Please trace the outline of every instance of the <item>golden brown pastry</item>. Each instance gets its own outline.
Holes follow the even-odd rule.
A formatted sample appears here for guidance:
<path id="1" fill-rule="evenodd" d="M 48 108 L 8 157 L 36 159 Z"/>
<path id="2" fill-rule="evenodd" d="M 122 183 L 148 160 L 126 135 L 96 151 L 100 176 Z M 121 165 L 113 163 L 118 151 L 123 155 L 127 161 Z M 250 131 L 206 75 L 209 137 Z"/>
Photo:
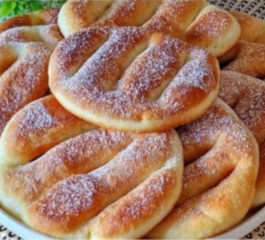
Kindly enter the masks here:
<path id="1" fill-rule="evenodd" d="M 48 11 L 43 11 L 24 16 L 9 19 L 0 24 L 0 78 L 1 82 L 0 89 L 0 137 L 5 126 L 14 114 L 29 103 L 44 96 L 48 91 L 48 64 L 52 51 L 59 41 L 63 38 L 57 25 L 49 24 L 55 21 L 53 15 L 55 14 L 55 10 L 50 10 Z M 47 23 L 48 25 L 35 26 L 15 27 L 21 25 L 44 24 Z"/>
<path id="2" fill-rule="evenodd" d="M 198 46 L 205 48 L 218 57 L 224 54 L 235 45 L 239 38 L 240 34 L 240 26 L 233 16 L 217 7 L 209 4 L 206 0 L 195 1 L 191 0 L 118 0 L 97 1 L 68 0 L 59 13 L 58 23 L 63 34 L 67 36 L 80 30 L 92 26 L 144 26 L 153 30 L 169 34 L 173 37 L 180 38 Z"/>
<path id="3" fill-rule="evenodd" d="M 48 9 L 46 10 L 42 10 L 27 14 L 13 17 L 6 20 L 0 23 L 0 33 L 1 33 L 9 29 L 18 27 L 27 26 L 46 25 L 56 24 L 59 11 L 59 9 Z"/>
<path id="4" fill-rule="evenodd" d="M 94 27 L 76 33 L 59 43 L 51 58 L 49 69 L 49 85 L 52 92 L 59 102 L 70 112 L 83 119 L 103 127 L 127 131 L 147 132 L 154 131 L 163 131 L 192 121 L 203 115 L 211 105 L 217 96 L 219 84 L 219 66 L 216 58 L 204 50 L 194 47 L 179 40 L 170 38 L 162 34 L 154 34 L 146 28 L 114 28 L 106 27 L 98 28 Z"/>
<path id="5" fill-rule="evenodd" d="M 239 40 L 239 42 L 219 59 L 222 62 L 228 62 L 235 59 L 239 52 L 242 43 L 240 41 L 249 42 L 260 44 L 265 44 L 265 21 L 261 19 L 257 18 L 254 17 L 242 12 L 232 11 L 230 11 L 230 14 L 232 14 L 238 22 L 240 26 L 241 30 L 241 34 Z M 239 53 L 244 55 L 249 53 L 248 52 L 244 53 Z M 259 45 L 252 44 L 252 46 L 256 46 L 258 47 Z M 245 65 L 249 64 L 247 60 Z"/>
<path id="6" fill-rule="evenodd" d="M 25 26 L 27 27 L 18 27 L 7 30 L 4 32 L 0 34 L 0 43 L 17 42 L 37 42 L 46 43 L 48 47 L 49 47 L 53 50 L 58 43 L 58 42 L 62 40 L 63 38 L 58 27 L 59 26 L 54 24 L 52 25 L 30 26 L 31 27 Z"/>
<path id="7" fill-rule="evenodd" d="M 177 134 L 174 130 L 162 133 L 135 134 L 102 129 L 91 131 L 95 127 L 76 118 L 59 106 L 53 97 L 48 97 L 31 104 L 15 115 L 6 128 L 0 141 L 0 149 L 6 149 L 10 145 L 9 140 L 12 136 L 13 145 L 21 146 L 21 140 L 28 138 L 28 144 L 24 144 L 24 152 L 19 147 L 16 154 L 6 152 L 1 154 L 0 171 L 0 205 L 8 212 L 38 231 L 60 238 L 83 239 L 92 238 L 96 239 L 119 238 L 138 238 L 144 235 L 166 216 L 177 201 L 181 191 L 183 174 L 183 164 L 182 147 Z M 90 131 L 71 139 L 56 146 L 33 162 L 32 159 L 57 143 L 71 137 L 85 129 Z M 40 141 L 39 147 L 36 141 Z M 57 137 L 61 133 L 62 137 Z"/>
<path id="8" fill-rule="evenodd" d="M 265 135 L 265 124 L 264 126 L 265 118 L 265 83 L 261 80 L 238 73 L 230 71 L 221 71 L 221 84 L 220 88 L 219 97 L 221 98 L 232 107 L 238 116 L 253 133 L 256 138 L 258 143 L 260 147 L 260 161 L 259 172 L 256 187 L 256 192 L 252 207 L 256 207 L 265 203 Z"/>
<path id="9" fill-rule="evenodd" d="M 245 13 L 236 11 L 230 11 L 230 15 L 231 13 L 236 19 L 240 25 L 241 29 L 241 33 L 240 40 L 243 41 L 253 42 L 258 43 L 265 44 L 265 21 L 261 19 L 257 18 L 254 17 Z"/>
<path id="10" fill-rule="evenodd" d="M 224 69 L 224 70 L 237 72 L 254 77 L 259 78 L 264 78 L 265 76 L 265 45 L 261 44 L 242 41 L 238 43 L 236 52 L 236 56 L 234 60 L 227 65 Z"/>
<path id="11" fill-rule="evenodd" d="M 0 89 L 0 137 L 5 126 L 12 116 L 19 110 L 29 103 L 45 95 L 48 90 L 48 76 L 47 69 L 51 51 L 48 47 L 41 43 L 22 43 L 12 42 L 10 43 L 0 44 L 0 78 L 1 82 Z"/>
<path id="12" fill-rule="evenodd" d="M 179 129 L 178 132 L 183 145 L 184 159 L 186 165 L 184 171 L 184 177 L 183 181 L 184 185 L 179 202 L 166 218 L 153 229 L 147 236 L 153 239 L 160 239 L 164 238 L 177 239 L 202 239 L 214 236 L 229 229 L 239 222 L 247 213 L 251 205 L 255 191 L 255 186 L 258 170 L 258 160 L 259 158 L 257 142 L 251 133 L 242 123 L 233 111 L 221 100 L 217 100 L 213 106 L 201 119 L 194 122 Z"/>
<path id="13" fill-rule="evenodd" d="M 15 165 L 28 162 L 40 156 L 53 147 L 62 142 L 86 132 L 96 129 L 97 127 L 76 117 L 65 110 L 57 101 L 53 96 L 47 96 L 29 104 L 15 115 L 8 123 L 1 137 L 0 152 L 0 163 Z"/>

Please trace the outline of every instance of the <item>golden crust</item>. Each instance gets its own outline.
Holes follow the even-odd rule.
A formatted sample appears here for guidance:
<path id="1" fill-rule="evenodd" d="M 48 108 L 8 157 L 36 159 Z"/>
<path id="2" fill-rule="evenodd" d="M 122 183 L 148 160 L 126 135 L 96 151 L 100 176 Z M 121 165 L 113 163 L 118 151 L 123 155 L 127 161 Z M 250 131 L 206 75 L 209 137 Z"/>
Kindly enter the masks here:
<path id="1" fill-rule="evenodd" d="M 244 41 L 259 43 L 265 44 L 265 21 L 254 17 L 242 12 L 232 11 L 230 11 L 230 14 L 233 15 L 238 22 L 241 28 L 241 35 L 239 40 Z"/>
<path id="2" fill-rule="evenodd" d="M 48 73 L 47 75 L 48 64 L 51 52 L 49 48 L 40 43 L 20 43 L 14 42 L 12 43 L 0 44 L 0 72 L 1 76 L 0 97 L 0 107 L 1 111 L 0 118 L 0 136 L 5 126 L 12 116 L 19 110 L 29 103 L 45 95 L 48 90 Z"/>
<path id="3" fill-rule="evenodd" d="M 47 72 L 49 59 L 52 51 L 59 41 L 63 38 L 57 25 L 51 23 L 55 22 L 58 10 L 46 10 L 33 13 L 28 15 L 15 17 L 7 20 L 0 24 L 0 77 L 1 81 L 0 92 L 0 137 L 6 124 L 14 114 L 29 103 L 44 96 L 48 91 L 48 76 Z M 39 24 L 47 24 L 49 25 L 34 26 Z"/>
<path id="4" fill-rule="evenodd" d="M 46 10 L 42 10 L 27 14 L 14 17 L 11 18 L 6 20 L 5 21 L 0 23 L 0 33 L 1 33 L 9 29 L 24 26 L 46 25 L 55 24 L 57 23 L 57 18 L 59 11 L 59 9 L 50 9 Z"/>
<path id="5" fill-rule="evenodd" d="M 114 1 L 110 0 L 102 2 L 92 1 L 68 0 L 59 13 L 58 23 L 63 34 L 67 36 L 80 30 L 92 26 L 142 26 L 180 38 L 198 46 L 204 47 L 218 57 L 226 53 L 229 49 L 235 45 L 239 38 L 240 34 L 240 26 L 233 16 L 222 10 L 209 4 L 206 0 L 197 1 L 191 0 L 169 0 L 165 1 L 159 0 L 136 0 Z"/>
<path id="6" fill-rule="evenodd" d="M 18 112 L 13 117 L 8 123 L 1 137 L 0 144 L 0 164 L 5 165 L 9 164 L 14 165 L 25 163 L 40 156 L 53 147 L 64 141 L 83 133 L 97 128 L 97 127 L 76 117 L 63 109 L 53 96 L 48 96 L 31 103 Z"/>
<path id="7" fill-rule="evenodd" d="M 213 107 L 205 114 L 203 118 L 183 127 L 178 130 L 179 135 L 183 145 L 184 157 L 186 163 L 188 163 L 184 170 L 184 184 L 181 196 L 179 202 L 169 215 L 146 236 L 153 238 L 159 238 L 196 239 L 212 237 L 222 232 L 227 230 L 239 222 L 247 213 L 251 205 L 255 191 L 255 186 L 258 170 L 258 146 L 250 131 L 245 127 L 233 111 L 224 103 L 220 100 L 217 100 Z"/>
<path id="8" fill-rule="evenodd" d="M 233 54 L 236 55 L 235 59 L 227 65 L 224 69 L 225 70 L 238 72 L 247 75 L 258 78 L 261 78 L 265 77 L 265 45 L 261 44 L 242 41 L 240 41 L 237 45 L 236 53 Z"/>
<path id="9" fill-rule="evenodd" d="M 162 34 L 155 34 L 144 28 L 115 28 L 104 27 L 100 28 L 90 28 L 72 35 L 60 43 L 52 55 L 49 67 L 49 84 L 52 92 L 60 103 L 69 111 L 83 119 L 103 127 L 129 131 L 145 132 L 169 130 L 173 127 L 185 124 L 199 118 L 211 105 L 217 95 L 219 84 L 219 68 L 217 60 L 210 54 L 203 50 L 185 43 L 176 39 L 172 39 Z"/>
<path id="10" fill-rule="evenodd" d="M 187 29 L 184 36 L 184 40 L 191 44 L 196 45 L 202 47 L 206 49 L 216 56 L 219 57 L 223 56 L 225 53 L 235 45 L 240 35 L 240 28 L 237 21 L 231 15 L 215 6 L 209 5 L 203 9 L 191 25 Z"/>
<path id="11" fill-rule="evenodd" d="M 99 239 L 106 238 L 137 238 L 143 236 L 168 214 L 176 202 L 181 192 L 183 171 L 183 163 L 182 148 L 178 136 L 174 130 L 163 133 L 138 134 L 117 132 L 110 130 L 94 130 L 71 139 L 56 146 L 36 160 L 32 161 L 33 156 L 41 154 L 44 150 L 32 155 L 32 148 L 25 148 L 21 156 L 17 153 L 14 159 L 7 157 L 1 157 L 1 175 L 0 198 L 2 207 L 35 229 L 52 236 L 74 238 L 83 238 L 91 237 Z M 74 130 L 67 138 L 75 135 L 76 125 L 88 126 L 87 130 L 95 127 L 83 122 L 67 112 L 50 96 L 31 104 L 16 114 L 5 130 L 4 136 L 14 136 L 14 144 L 20 144 L 21 138 L 30 138 L 35 136 L 46 149 L 45 140 L 40 140 L 40 133 L 44 139 L 53 134 L 57 136 L 64 127 L 64 131 Z M 8 139 L 4 137 L 0 139 L 0 149 L 6 148 Z M 30 114 L 31 126 L 26 127 L 24 114 Z M 27 128 L 21 130 L 21 126 Z M 48 131 L 44 133 L 46 126 Z M 61 138 L 57 142 L 65 140 Z M 28 153 L 26 159 L 24 153 Z"/>
<path id="12" fill-rule="evenodd" d="M 252 207 L 256 207 L 260 205 L 265 203 L 265 179 L 264 175 L 265 167 L 265 159 L 264 155 L 265 151 L 265 129 L 264 125 L 265 119 L 265 83 L 261 80 L 238 73 L 229 71 L 222 71 L 221 76 L 221 80 L 219 96 L 221 98 L 233 108 L 236 113 L 239 117 L 252 132 L 256 138 L 260 147 L 260 164 L 258 177 L 256 187 L 256 192 L 252 206 Z"/>
<path id="13" fill-rule="evenodd" d="M 241 34 L 239 39 L 239 43 L 238 43 L 232 48 L 223 56 L 219 59 L 222 62 L 228 62 L 235 59 L 239 51 L 241 44 L 240 42 L 243 41 L 261 44 L 265 44 L 265 21 L 254 17 L 242 12 L 232 11 L 230 11 L 230 13 L 238 22 L 240 26 L 241 30 Z"/>
<path id="14" fill-rule="evenodd" d="M 41 42 L 47 44 L 50 48 L 54 49 L 55 47 L 63 38 L 58 27 L 58 25 L 44 25 L 40 26 L 20 27 L 13 28 L 8 30 L 0 34 L 0 43 L 19 42 Z"/>

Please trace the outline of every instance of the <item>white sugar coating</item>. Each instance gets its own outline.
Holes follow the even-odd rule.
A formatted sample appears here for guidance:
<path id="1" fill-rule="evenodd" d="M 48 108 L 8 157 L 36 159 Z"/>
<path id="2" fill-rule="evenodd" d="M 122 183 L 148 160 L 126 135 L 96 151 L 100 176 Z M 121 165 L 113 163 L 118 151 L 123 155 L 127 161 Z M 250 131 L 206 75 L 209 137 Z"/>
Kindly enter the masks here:
<path id="1" fill-rule="evenodd" d="M 35 161 L 10 171 L 10 173 L 6 175 L 6 178 L 12 180 L 13 187 L 14 191 L 18 191 L 23 183 L 24 189 L 20 194 L 29 203 L 33 201 L 57 182 L 73 174 L 84 173 L 92 170 L 100 166 L 111 159 L 117 152 L 123 149 L 132 141 L 133 134 L 118 132 L 109 133 L 103 130 L 98 131 L 94 131 L 81 135 L 78 137 L 67 141 L 57 146 Z M 98 161 L 93 160 L 98 158 Z M 106 159 L 103 161 L 99 159 Z"/>
<path id="2" fill-rule="evenodd" d="M 200 49 L 195 49 L 192 53 L 189 60 L 180 71 L 176 77 L 176 81 L 175 83 L 176 87 L 178 86 L 182 86 L 200 89 L 201 90 L 205 92 L 207 92 L 211 89 L 213 82 L 210 80 L 215 78 L 214 74 L 207 60 L 208 55 L 204 50 Z"/>
<path id="3" fill-rule="evenodd" d="M 210 147 L 218 143 L 222 142 L 221 146 L 225 149 L 233 149 L 235 154 L 245 155 L 248 156 L 251 151 L 250 151 L 253 147 L 251 136 L 247 129 L 243 126 L 239 120 L 229 107 L 222 102 L 218 100 L 208 112 L 200 119 L 190 124 L 179 129 L 178 132 L 183 145 L 184 151 L 184 155 L 189 154 L 188 152 L 193 152 L 195 148 L 197 153 L 199 149 L 204 149 L 206 145 L 208 149 Z"/>
<path id="4" fill-rule="evenodd" d="M 265 140 L 265 130 L 264 126 L 265 114 L 265 84 L 261 80 L 238 73 L 229 71 L 222 71 L 221 78 L 221 84 L 220 89 L 219 96 L 232 107 L 239 117 L 254 134 L 260 144 Z"/>
<path id="5" fill-rule="evenodd" d="M 45 43 L 50 47 L 54 47 L 61 39 L 62 41 L 62 37 L 59 30 L 57 25 L 43 25 L 39 26 L 26 26 L 9 29 L 0 34 L 0 44 L 8 43 L 13 42 L 40 42 Z"/>
<path id="6" fill-rule="evenodd" d="M 229 64 L 223 69 L 226 70 L 233 71 L 237 72 L 251 76 L 259 78 L 263 78 L 265 75 L 264 65 L 265 59 L 265 46 L 262 44 L 240 41 L 240 49 L 238 54 L 236 58 Z"/>
<path id="7" fill-rule="evenodd" d="M 185 95 L 188 88 L 191 93 L 200 89 L 201 95 L 207 94 L 215 88 L 217 83 L 217 78 L 213 72 L 215 65 L 210 63 L 210 55 L 203 50 L 199 50 L 178 40 L 174 40 L 166 37 L 153 36 L 154 39 L 150 39 L 152 34 L 147 29 L 129 28 L 117 29 L 103 28 L 101 33 L 96 30 L 91 29 L 79 33 L 79 39 L 71 38 L 60 44 L 55 54 L 57 59 L 54 64 L 58 70 L 51 86 L 52 90 L 56 96 L 56 88 L 64 94 L 67 94 L 76 105 L 82 108 L 89 108 L 93 113 L 111 117 L 118 117 L 126 119 L 134 119 L 145 118 L 145 113 L 159 119 L 167 119 L 185 107 L 187 100 L 181 98 L 182 94 Z M 180 78 L 180 85 L 185 85 L 182 90 L 182 86 L 174 93 L 170 84 L 179 71 L 183 66 L 187 74 Z M 75 62 L 78 55 L 83 62 L 77 61 L 76 66 L 72 65 L 72 71 L 70 62 Z M 134 59 L 125 72 L 127 62 L 132 60 L 128 55 L 132 55 Z M 88 46 L 96 51 L 90 57 Z M 147 44 L 148 40 L 151 42 L 146 50 L 142 46 Z M 66 68 L 68 64 L 71 72 L 70 77 Z M 189 62 L 185 65 L 187 58 Z M 178 79 L 176 76 L 176 83 Z"/>
<path id="8" fill-rule="evenodd" d="M 99 190 L 95 186 L 91 180 L 89 181 L 86 177 L 80 176 L 75 176 L 67 180 L 60 183 L 59 188 L 55 186 L 56 191 L 51 190 L 51 191 L 47 193 L 45 197 L 49 199 L 50 204 L 40 202 L 38 205 L 40 212 L 45 214 L 48 218 L 62 222 L 67 222 L 72 215 L 76 215 L 78 213 L 86 210 L 92 205 L 93 201 L 93 197 Z"/>
<path id="9" fill-rule="evenodd" d="M 48 89 L 48 80 L 46 75 L 48 59 L 50 52 L 44 45 L 35 43 L 12 43 L 10 44 L 5 44 L 0 46 L 0 52 L 5 53 L 6 49 L 11 49 L 11 51 L 14 51 L 18 58 L 14 64 L 3 73 L 0 77 L 1 84 L 0 89 L 1 96 L 0 103 L 1 114 L 0 121 L 0 134 L 2 131 L 6 124 L 15 113 L 27 104 L 32 101 L 43 96 Z M 2 64 L 0 61 L 0 65 Z"/>
<path id="10" fill-rule="evenodd" d="M 168 185 L 175 185 L 178 178 L 178 176 L 171 178 L 165 174 L 162 169 L 153 174 L 144 182 L 130 192 L 122 198 L 118 200 L 113 204 L 103 210 L 94 220 L 94 224 L 103 224 L 103 226 L 107 228 L 105 231 L 109 231 L 108 230 L 108 224 L 111 229 L 119 229 L 120 225 L 126 226 L 138 221 L 141 222 L 141 219 L 146 217 L 151 214 L 154 215 L 161 211 L 168 199 L 164 198 L 168 193 Z"/>
<path id="11" fill-rule="evenodd" d="M 65 222 L 85 213 L 90 207 L 93 210 L 96 206 L 100 208 L 95 212 L 103 210 L 110 202 L 106 199 L 112 195 L 111 199 L 118 199 L 143 181 L 152 173 L 159 170 L 165 163 L 172 153 L 171 150 L 175 140 L 173 132 L 158 134 L 134 135 L 134 134 L 115 132 L 109 133 L 106 131 L 102 130 L 85 134 L 77 138 L 60 145 L 46 154 L 38 160 L 19 169 L 9 176 L 10 180 L 20 176 L 19 181 L 23 183 L 24 189 L 22 194 L 25 196 L 25 188 L 28 196 L 36 194 L 29 200 L 29 204 L 35 202 L 38 209 L 38 213 L 53 221 Z M 69 158 L 75 158 L 75 162 L 72 162 L 68 174 L 66 168 L 69 163 Z M 79 142 L 78 149 L 69 147 L 70 142 Z M 28 173 L 33 172 L 37 173 L 31 179 L 27 177 Z M 107 153 L 102 153 L 104 148 L 111 157 L 103 156 Z M 101 164 L 100 155 L 107 159 Z M 96 166 L 86 170 L 89 163 Z M 72 176 L 72 174 L 85 173 L 88 171 L 88 174 Z M 60 154 L 64 154 L 63 159 L 56 159 Z M 131 138 L 129 142 L 123 144 L 125 139 Z M 166 169 L 175 168 L 175 165 L 166 167 Z M 60 152 L 60 147 L 68 153 Z M 95 147 L 91 154 L 91 146 Z M 84 151 L 85 145 L 88 151 Z M 94 161 L 98 158 L 98 164 Z M 79 167 L 78 171 L 73 170 Z M 90 139 L 84 140 L 90 136 Z M 159 185 L 154 187 L 158 189 Z M 56 178 L 55 182 L 52 178 Z M 109 146 L 113 144 L 116 146 Z"/>
<path id="12" fill-rule="evenodd" d="M 194 26 L 192 26 L 194 33 L 194 37 L 204 36 L 213 37 L 219 37 L 222 32 L 230 28 L 231 20 L 227 13 L 215 7 L 212 9 L 208 12 L 208 11 L 207 7 L 198 17 L 194 22 Z"/>
<path id="13" fill-rule="evenodd" d="M 17 130 L 20 134 L 22 136 L 28 136 L 29 132 L 33 132 L 46 131 L 51 128 L 57 125 L 57 120 L 51 113 L 43 103 L 38 101 L 25 108 L 23 112 L 23 117 L 19 123 Z"/>

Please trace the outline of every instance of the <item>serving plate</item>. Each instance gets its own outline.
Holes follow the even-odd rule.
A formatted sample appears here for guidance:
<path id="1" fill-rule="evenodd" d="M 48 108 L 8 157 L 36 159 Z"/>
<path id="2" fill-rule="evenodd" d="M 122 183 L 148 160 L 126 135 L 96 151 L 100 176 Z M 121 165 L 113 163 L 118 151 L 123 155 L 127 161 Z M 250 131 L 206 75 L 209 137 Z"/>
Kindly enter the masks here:
<path id="1" fill-rule="evenodd" d="M 264 238 L 265 240 L 265 207 L 253 211 L 249 214 L 236 226 L 232 229 L 222 234 L 217 236 L 212 239 L 239 239 L 244 237 L 247 238 Z M 47 240 L 51 240 L 52 238 L 48 236 L 35 231 L 18 221 L 0 209 L 0 235 L 0 239 L 11 240 L 30 239 Z M 226 10 L 234 10 L 241 11 L 260 18 L 265 19 L 265 0 L 210 0 L 208 1 Z M 19 237 L 13 233 L 18 233 L 20 237 Z M 9 228 L 12 232 L 8 231 Z M 199 0 L 193 0 L 196 1 L 201 1 Z M 264 223 L 263 225 L 260 224 Z M 1 224 L 5 225 L 3 226 Z"/>

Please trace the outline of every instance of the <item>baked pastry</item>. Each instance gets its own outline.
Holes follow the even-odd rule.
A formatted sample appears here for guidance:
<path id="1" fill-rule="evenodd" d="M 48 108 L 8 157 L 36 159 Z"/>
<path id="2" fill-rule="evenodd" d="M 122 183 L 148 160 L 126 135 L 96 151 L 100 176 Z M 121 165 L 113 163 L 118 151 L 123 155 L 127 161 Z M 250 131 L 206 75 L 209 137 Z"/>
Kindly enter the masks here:
<path id="1" fill-rule="evenodd" d="M 16 16 L 8 19 L 0 23 L 0 33 L 12 28 L 26 26 L 46 25 L 52 25 L 57 23 L 57 19 L 59 11 L 59 9 L 49 9 L 45 10 L 42 10 L 30 13 L 23 15 Z"/>
<path id="2" fill-rule="evenodd" d="M 53 50 L 58 43 L 58 42 L 62 40 L 63 38 L 58 27 L 59 26 L 54 24 L 52 25 L 47 25 L 24 27 L 18 27 L 7 30 L 4 32 L 0 34 L 0 43 L 19 42 L 39 42 L 44 43 Z"/>
<path id="3" fill-rule="evenodd" d="M 1 76 L 0 97 L 0 137 L 6 124 L 15 113 L 29 103 L 44 96 L 48 91 L 48 64 L 52 51 L 59 41 L 63 38 L 57 25 L 52 25 L 48 23 L 55 21 L 52 17 L 55 11 L 44 11 L 28 15 L 21 17 L 17 17 L 7 20 L 0 24 L 0 28 L 2 32 L 0 35 L 0 72 Z M 19 27 L 13 27 L 17 25 L 24 25 L 36 23 L 46 23 L 50 25 Z"/>
<path id="4" fill-rule="evenodd" d="M 183 173 L 183 162 L 182 147 L 177 134 L 174 130 L 162 133 L 136 134 L 101 129 L 88 132 L 71 139 L 56 146 L 36 160 L 32 161 L 35 156 L 43 153 L 42 149 L 32 154 L 32 147 L 25 147 L 23 152 L 18 150 L 16 154 L 2 154 L 0 165 L 0 203 L 2 208 L 27 224 L 31 227 L 49 235 L 61 238 L 95 238 L 99 239 L 108 238 L 137 238 L 143 236 L 168 214 L 176 202 L 181 192 Z M 39 141 L 41 133 L 46 140 L 41 140 L 40 146 L 46 148 L 45 141 L 48 147 L 54 144 L 53 135 L 60 133 L 67 134 L 56 141 L 63 141 L 65 136 L 71 138 L 71 130 L 76 133 L 84 123 L 72 116 L 68 119 L 69 114 L 58 105 L 53 97 L 48 97 L 29 105 L 14 116 L 6 128 L 0 141 L 0 149 L 6 149 L 12 136 L 13 145 L 20 145 L 21 138 L 27 138 L 33 145 L 32 137 Z M 87 130 L 94 126 L 87 123 Z"/>
<path id="5" fill-rule="evenodd" d="M 31 103 L 14 115 L 12 119 L 8 123 L 1 137 L 0 152 L 0 163 L 5 164 L 17 165 L 18 164 L 26 163 L 42 155 L 47 151 L 62 142 L 81 134 L 99 128 L 88 122 L 86 122 L 76 117 L 65 110 L 57 101 L 54 97 L 50 95 L 35 101 Z"/>
<path id="6" fill-rule="evenodd" d="M 50 58 L 51 50 L 42 43 L 20 43 L 12 42 L 10 43 L 0 44 L 0 72 L 1 76 L 0 95 L 0 137 L 6 124 L 15 113 L 30 102 L 45 95 L 48 90 L 48 76 L 47 72 L 49 59 Z"/>
<path id="7" fill-rule="evenodd" d="M 179 129 L 178 132 L 183 145 L 184 159 L 186 166 L 184 170 L 183 188 L 179 202 L 167 217 L 152 230 L 147 237 L 158 239 L 164 238 L 179 239 L 202 239 L 214 236 L 229 229 L 240 221 L 247 213 L 251 205 L 255 191 L 255 186 L 258 170 L 258 145 L 250 131 L 245 127 L 233 111 L 221 100 L 217 100 L 213 106 L 201 119 L 194 122 Z"/>
<path id="8" fill-rule="evenodd" d="M 221 76 L 221 85 L 219 95 L 223 100 L 231 106 L 239 117 L 252 132 L 256 138 L 258 143 L 260 147 L 260 161 L 259 172 L 257 180 L 255 197 L 253 202 L 252 207 L 256 207 L 261 205 L 265 203 L 265 136 L 265 128 L 264 124 L 265 118 L 265 83 L 261 80 L 238 73 L 230 71 L 222 71 Z"/>
<path id="9" fill-rule="evenodd" d="M 234 16 L 240 25 L 241 31 L 240 41 L 246 41 L 256 43 L 265 44 L 265 21 L 261 19 L 257 18 L 254 17 L 245 13 L 236 11 L 230 11 L 230 14 Z"/>
<path id="10" fill-rule="evenodd" d="M 235 59 L 240 49 L 241 41 L 248 42 L 250 42 L 260 44 L 265 44 L 265 21 L 261 19 L 257 18 L 254 17 L 242 12 L 232 11 L 230 11 L 230 14 L 233 15 L 238 22 L 240 26 L 241 30 L 241 34 L 239 40 L 240 41 L 223 56 L 219 59 L 222 62 L 228 62 Z M 252 44 L 252 49 L 255 45 L 258 48 L 259 45 Z M 246 59 L 246 63 L 244 65 L 248 66 L 248 62 Z M 242 56 L 246 54 L 241 52 Z"/>
<path id="11" fill-rule="evenodd" d="M 144 26 L 153 30 L 169 34 L 173 37 L 177 37 L 196 45 L 205 48 L 218 57 L 226 53 L 229 49 L 233 47 L 238 40 L 240 35 L 240 26 L 233 16 L 217 7 L 209 4 L 206 0 L 195 1 L 191 0 L 134 0 L 112 1 L 114 0 L 98 1 L 68 0 L 59 13 L 58 24 L 65 37 L 80 30 L 92 26 Z"/>
<path id="12" fill-rule="evenodd" d="M 254 77 L 258 78 L 262 78 L 265 77 L 265 45 L 261 44 L 242 41 L 238 43 L 237 48 L 235 54 L 236 58 L 225 67 L 224 66 L 224 70 L 237 72 Z"/>
<path id="13" fill-rule="evenodd" d="M 154 34 L 146 28 L 126 28 L 97 27 L 84 30 L 72 35 L 58 44 L 52 55 L 49 67 L 49 84 L 51 91 L 60 103 L 70 112 L 83 119 L 103 127 L 121 130 L 142 132 L 163 131 L 192 121 L 203 115 L 217 97 L 219 84 L 219 65 L 216 59 L 206 51 L 187 44 L 179 40 L 170 38 L 162 34 Z"/>

